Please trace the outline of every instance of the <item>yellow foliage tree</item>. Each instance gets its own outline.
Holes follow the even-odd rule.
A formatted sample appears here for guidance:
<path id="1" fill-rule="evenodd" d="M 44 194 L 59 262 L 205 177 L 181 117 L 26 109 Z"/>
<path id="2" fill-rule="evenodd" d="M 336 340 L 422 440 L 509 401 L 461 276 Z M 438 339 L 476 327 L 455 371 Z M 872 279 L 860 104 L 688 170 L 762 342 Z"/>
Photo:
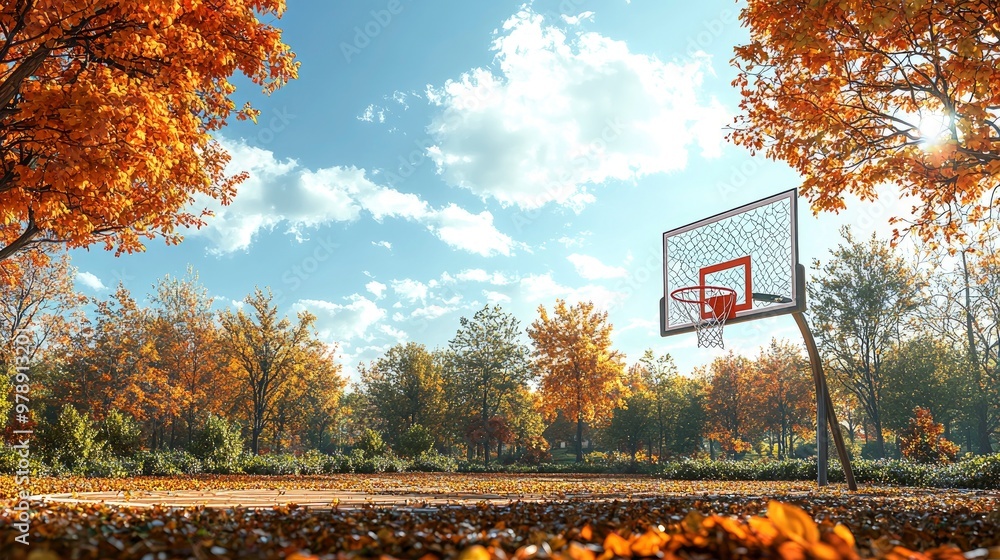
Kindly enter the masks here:
<path id="1" fill-rule="evenodd" d="M 577 425 L 577 462 L 582 461 L 583 422 L 599 424 L 607 421 L 615 407 L 620 405 L 625 393 L 623 357 L 612 348 L 611 334 L 614 327 L 608 321 L 607 312 L 597 312 L 592 302 L 582 302 L 569 307 L 564 300 L 558 299 L 550 315 L 543 305 L 538 307 L 539 317 L 527 330 L 534 345 L 533 357 L 535 366 L 541 375 L 541 393 L 546 415 L 553 419 L 559 410 Z"/>
<path id="2" fill-rule="evenodd" d="M 0 262 L 25 249 L 45 243 L 62 243 L 78 248 L 100 241 L 118 253 L 142 250 L 140 239 L 161 235 L 170 243 L 179 242 L 176 226 L 200 226 L 205 212 L 194 214 L 188 209 L 197 194 L 228 202 L 245 174 L 227 177 L 223 169 L 230 157 L 211 136 L 234 112 L 238 119 L 255 118 L 257 113 L 248 103 L 239 111 L 231 97 L 237 87 L 228 80 L 237 70 L 269 93 L 296 76 L 298 64 L 278 29 L 266 22 L 284 13 L 284 0 L 221 0 L 209 2 L 178 2 L 174 0 L 93 0 L 63 1 L 43 0 L 7 2 L 0 5 L 0 244 Z"/>
<path id="3" fill-rule="evenodd" d="M 250 309 L 249 314 L 241 309 L 236 312 L 226 309 L 220 315 L 223 348 L 232 361 L 249 395 L 250 446 L 253 453 L 258 454 L 262 432 L 275 421 L 279 400 L 301 372 L 304 351 L 315 344 L 311 330 L 316 317 L 306 312 L 301 312 L 295 325 L 287 317 L 280 317 L 271 292 L 257 289 L 254 294 L 247 296 L 244 301 Z"/>

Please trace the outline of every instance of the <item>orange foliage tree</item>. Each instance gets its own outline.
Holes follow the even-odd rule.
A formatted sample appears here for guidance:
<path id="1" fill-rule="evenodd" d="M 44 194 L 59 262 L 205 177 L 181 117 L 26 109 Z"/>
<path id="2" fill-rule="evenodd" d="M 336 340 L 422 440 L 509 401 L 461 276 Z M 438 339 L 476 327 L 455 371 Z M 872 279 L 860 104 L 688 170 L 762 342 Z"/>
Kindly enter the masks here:
<path id="1" fill-rule="evenodd" d="M 538 307 L 539 317 L 527 330 L 534 345 L 533 357 L 535 365 L 541 376 L 541 394 L 547 416 L 554 418 L 559 410 L 570 420 L 577 423 L 577 462 L 582 461 L 583 423 L 602 423 L 607 421 L 615 407 L 620 405 L 625 390 L 623 381 L 624 367 L 623 357 L 611 347 L 612 324 L 607 320 L 607 312 L 597 312 L 592 302 L 582 302 L 569 307 L 564 300 L 558 299 L 551 317 L 543 305 Z"/>
<path id="2" fill-rule="evenodd" d="M 298 64 L 288 46 L 281 42 L 281 31 L 266 22 L 284 13 L 283 0 L 221 0 L 210 2 L 80 0 L 76 1 L 25 0 L 4 2 L 0 8 L 0 244 L 0 262 L 28 247 L 53 241 L 77 248 L 99 241 L 121 253 L 142 249 L 140 239 L 161 235 L 170 243 L 179 241 L 176 226 L 200 226 L 202 218 L 187 209 L 197 193 L 227 202 L 244 175 L 227 177 L 223 170 L 230 156 L 211 137 L 234 113 L 238 119 L 257 117 L 249 103 L 238 111 L 231 97 L 236 88 L 228 79 L 238 70 L 269 93 L 296 76 Z"/>
<path id="3" fill-rule="evenodd" d="M 753 440 L 759 430 L 759 422 L 756 399 L 752 386 L 752 379 L 756 372 L 754 363 L 745 357 L 736 354 L 731 351 L 726 355 L 715 359 L 710 366 L 708 372 L 709 386 L 706 396 L 706 407 L 708 423 L 708 435 L 711 439 L 719 441 L 724 451 L 735 453 L 745 452 L 751 449 Z"/>
<path id="4" fill-rule="evenodd" d="M 158 358 L 157 366 L 173 389 L 177 400 L 172 407 L 179 413 L 170 419 L 169 445 L 174 448 L 183 434 L 187 445 L 193 441 L 194 433 L 203 415 L 208 412 L 225 415 L 232 411 L 226 407 L 233 404 L 234 399 L 218 399 L 219 394 L 232 394 L 236 392 L 226 374 L 225 361 L 219 342 L 219 331 L 212 308 L 213 300 L 208 294 L 207 289 L 199 284 L 197 273 L 191 267 L 184 278 L 165 277 L 158 281 L 151 299 L 155 307 L 151 310 L 150 327 Z"/>
<path id="5" fill-rule="evenodd" d="M 805 0 L 749 0 L 739 19 L 750 29 L 750 43 L 737 47 L 733 62 L 739 72 L 734 84 L 742 93 L 741 110 L 730 137 L 734 142 L 789 164 L 804 177 L 801 189 L 819 211 L 844 209 L 844 194 L 851 193 L 866 201 L 876 199 L 878 185 L 893 184 L 918 201 L 915 220 L 910 226 L 926 241 L 941 234 L 946 241 L 964 240 L 962 210 L 968 210 L 967 219 L 991 226 L 987 210 L 1000 204 L 1000 197 L 984 198 L 995 186 L 1000 170 L 1000 137 L 996 109 L 1000 104 L 1000 43 L 995 40 L 1000 15 L 986 3 L 963 0 L 916 1 L 874 0 L 842 0 L 834 3 Z"/>
<path id="6" fill-rule="evenodd" d="M 778 457 L 788 457 L 794 449 L 794 440 L 816 426 L 811 416 L 814 405 L 814 385 L 808 365 L 800 347 L 787 342 L 772 339 L 770 345 L 762 350 L 755 363 L 755 373 L 750 380 L 752 396 L 756 398 L 755 415 L 772 442 L 777 443 Z"/>
<path id="7" fill-rule="evenodd" d="M 944 428 L 942 424 L 934 422 L 930 410 L 918 406 L 913 409 L 914 416 L 910 419 L 908 428 L 900 435 L 901 451 L 904 457 L 921 463 L 949 462 L 955 458 L 960 447 L 943 437 Z"/>

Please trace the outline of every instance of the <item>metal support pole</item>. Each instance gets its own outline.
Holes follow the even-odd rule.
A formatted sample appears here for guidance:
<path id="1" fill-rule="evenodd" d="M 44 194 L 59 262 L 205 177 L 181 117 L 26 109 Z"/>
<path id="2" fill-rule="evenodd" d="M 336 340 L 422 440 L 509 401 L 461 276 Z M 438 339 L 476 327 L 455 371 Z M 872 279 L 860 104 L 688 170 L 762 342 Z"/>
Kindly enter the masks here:
<path id="1" fill-rule="evenodd" d="M 820 486 L 827 485 L 828 460 L 827 451 L 828 446 L 826 426 L 829 425 L 849 489 L 855 491 L 857 487 L 850 461 L 829 392 L 817 347 L 813 336 L 802 312 L 794 312 L 793 315 L 806 344 L 817 393 L 817 442 L 818 464 L 818 482 Z"/>

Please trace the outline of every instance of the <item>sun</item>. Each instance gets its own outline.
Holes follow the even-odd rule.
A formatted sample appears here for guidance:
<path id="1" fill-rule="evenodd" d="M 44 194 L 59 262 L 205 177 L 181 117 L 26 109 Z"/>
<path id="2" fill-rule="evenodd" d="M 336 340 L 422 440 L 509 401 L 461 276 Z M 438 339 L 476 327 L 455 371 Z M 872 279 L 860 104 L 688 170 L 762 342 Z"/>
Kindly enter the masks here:
<path id="1" fill-rule="evenodd" d="M 920 145 L 926 149 L 939 144 L 951 138 L 951 130 L 953 122 L 953 116 L 943 112 L 937 111 L 921 111 L 917 116 L 917 131 L 920 138 Z"/>

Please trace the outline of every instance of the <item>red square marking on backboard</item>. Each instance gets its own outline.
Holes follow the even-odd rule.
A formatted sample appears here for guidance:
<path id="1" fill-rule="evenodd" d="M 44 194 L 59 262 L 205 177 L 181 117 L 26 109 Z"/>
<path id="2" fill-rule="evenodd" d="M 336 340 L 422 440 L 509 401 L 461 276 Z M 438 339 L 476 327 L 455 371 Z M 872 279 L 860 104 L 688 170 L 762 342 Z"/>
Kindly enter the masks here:
<path id="1" fill-rule="evenodd" d="M 745 273 L 744 301 L 733 305 L 731 313 L 735 313 L 748 310 L 752 308 L 753 302 L 751 288 L 751 259 L 749 255 L 724 262 L 704 267 L 700 269 L 700 285 L 704 286 L 706 283 L 706 277 L 710 274 L 714 274 L 726 270 L 740 267 L 744 267 Z M 703 311 L 703 318 L 708 319 L 708 314 Z M 734 288 L 734 286 L 723 286 L 725 287 Z"/>

